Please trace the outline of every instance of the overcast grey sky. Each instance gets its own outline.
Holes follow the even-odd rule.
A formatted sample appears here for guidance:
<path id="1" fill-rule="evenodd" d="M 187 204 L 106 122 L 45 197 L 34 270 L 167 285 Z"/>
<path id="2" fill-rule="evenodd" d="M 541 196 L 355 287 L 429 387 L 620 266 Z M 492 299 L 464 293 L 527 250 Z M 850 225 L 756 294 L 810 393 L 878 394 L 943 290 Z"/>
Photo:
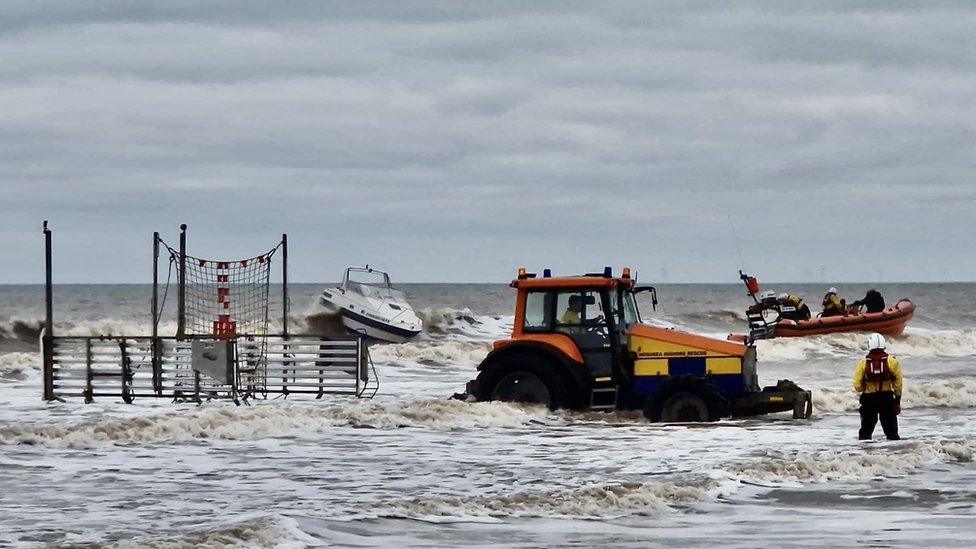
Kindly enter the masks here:
<path id="1" fill-rule="evenodd" d="M 179 222 L 189 223 L 191 254 L 232 258 L 262 251 L 288 231 L 294 281 L 334 280 L 346 264 L 371 262 L 403 281 L 506 281 L 518 266 L 575 273 L 608 264 L 636 266 L 645 280 L 689 281 L 734 281 L 740 265 L 770 280 L 878 280 L 976 280 L 976 38 L 976 4 L 969 2 L 705 2 L 219 2 L 171 1 L 153 3 L 4 1 L 0 11 L 0 283 L 42 282 L 41 219 L 50 219 L 56 231 L 56 278 L 63 282 L 148 282 L 152 230 L 175 242 Z"/>

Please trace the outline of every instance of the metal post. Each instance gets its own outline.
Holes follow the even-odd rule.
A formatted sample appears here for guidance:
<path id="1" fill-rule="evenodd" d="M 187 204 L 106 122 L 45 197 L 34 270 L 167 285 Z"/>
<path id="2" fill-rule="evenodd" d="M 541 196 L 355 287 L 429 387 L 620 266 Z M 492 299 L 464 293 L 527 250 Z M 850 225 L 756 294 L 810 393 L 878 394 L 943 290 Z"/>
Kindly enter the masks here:
<path id="1" fill-rule="evenodd" d="M 283 348 L 283 358 L 289 358 L 288 333 L 288 316 L 289 312 L 288 289 L 288 280 L 287 276 L 288 268 L 288 257 L 287 234 L 282 234 L 282 239 L 281 243 L 282 249 L 282 296 L 283 302 L 282 307 L 283 315 L 282 322 Z M 282 363 L 283 370 L 282 387 L 283 391 L 287 394 L 287 378 L 286 374 L 288 366 L 292 364 L 287 360 Z"/>
<path id="2" fill-rule="evenodd" d="M 361 337 L 357 337 L 357 343 L 356 350 L 358 371 L 356 377 L 356 397 L 361 397 L 363 390 L 361 387 L 361 382 L 365 376 L 363 374 L 367 371 L 365 366 L 365 356 L 363 352 L 364 339 Z"/>
<path id="3" fill-rule="evenodd" d="M 126 340 L 122 338 L 119 342 L 121 361 L 120 359 L 121 375 L 121 397 L 126 404 L 132 404 L 133 398 L 131 388 L 132 378 L 131 363 L 131 359 L 128 354 Z"/>
<path id="4" fill-rule="evenodd" d="M 88 404 L 92 403 L 94 398 L 92 380 L 93 382 L 93 370 L 92 372 L 93 363 L 92 342 L 91 338 L 85 338 L 86 360 L 86 387 L 83 393 L 85 399 L 85 403 Z"/>
<path id="5" fill-rule="evenodd" d="M 157 293 L 158 281 L 159 238 L 159 232 L 153 232 L 153 266 L 152 287 L 151 306 L 152 338 L 155 339 L 158 334 L 157 330 L 158 308 L 158 291 Z"/>
<path id="6" fill-rule="evenodd" d="M 186 326 L 185 325 L 185 289 L 186 281 L 185 277 L 186 273 L 186 234 L 187 224 L 180 224 L 180 247 L 178 293 L 178 300 L 177 339 L 184 339 Z"/>
<path id="7" fill-rule="evenodd" d="M 159 308 L 158 299 L 158 265 L 160 242 L 160 237 L 158 232 L 153 232 L 153 267 L 151 309 L 152 321 L 150 347 L 153 375 L 153 387 L 157 395 L 161 394 L 162 388 L 161 361 L 158 334 Z"/>
<path id="8" fill-rule="evenodd" d="M 54 348 L 53 313 L 52 241 L 52 233 L 48 226 L 48 220 L 43 220 L 43 232 L 45 239 L 45 303 L 46 301 L 44 335 L 42 341 L 43 363 L 43 379 L 44 383 L 43 394 L 43 399 L 47 401 L 55 400 L 54 389 L 53 352 Z"/>
<path id="9" fill-rule="evenodd" d="M 282 288 L 283 310 L 282 331 L 285 338 L 288 338 L 288 320 L 289 310 L 288 287 L 288 253 L 287 234 L 282 234 Z"/>

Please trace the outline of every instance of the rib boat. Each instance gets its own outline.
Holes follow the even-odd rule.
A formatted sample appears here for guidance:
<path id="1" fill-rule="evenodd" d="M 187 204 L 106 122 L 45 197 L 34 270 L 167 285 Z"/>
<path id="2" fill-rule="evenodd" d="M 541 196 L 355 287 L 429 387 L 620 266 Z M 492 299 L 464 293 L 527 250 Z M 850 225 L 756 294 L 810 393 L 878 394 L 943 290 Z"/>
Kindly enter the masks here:
<path id="1" fill-rule="evenodd" d="M 798 337 L 849 332 L 874 332 L 893 337 L 901 336 L 908 322 L 914 317 L 915 305 L 908 299 L 903 299 L 881 312 L 854 314 L 816 318 L 804 321 L 796 321 L 781 319 L 774 324 L 774 337 Z"/>

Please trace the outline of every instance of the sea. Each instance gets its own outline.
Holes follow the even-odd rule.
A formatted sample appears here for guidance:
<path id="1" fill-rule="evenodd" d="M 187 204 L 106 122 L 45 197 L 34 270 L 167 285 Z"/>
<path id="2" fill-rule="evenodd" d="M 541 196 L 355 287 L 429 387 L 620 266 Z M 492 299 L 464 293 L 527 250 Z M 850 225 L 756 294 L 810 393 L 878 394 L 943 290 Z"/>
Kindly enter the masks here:
<path id="1" fill-rule="evenodd" d="M 854 367 L 865 351 L 866 335 L 848 334 L 758 342 L 759 376 L 765 386 L 787 378 L 813 391 L 814 415 L 810 420 L 793 420 L 790 413 L 704 424 L 650 424 L 637 412 L 575 412 L 501 403 L 472 403 L 454 400 L 496 340 L 511 332 L 515 290 L 503 284 L 410 284 L 402 286 L 425 322 L 425 331 L 415 342 L 369 346 L 381 384 L 376 398 L 279 398 L 238 406 L 231 402 L 180 403 L 144 398 L 127 405 L 115 398 L 43 402 L 37 340 L 44 309 L 42 286 L 0 286 L 0 547 L 547 547 L 611 545 L 615 547 L 973 547 L 976 542 L 976 379 L 976 284 L 834 284 L 849 301 L 875 286 L 891 302 L 910 297 L 919 308 L 903 339 L 890 340 L 888 350 L 901 359 L 905 381 L 900 441 L 857 441 L 857 397 L 850 384 Z M 150 287 L 138 285 L 56 285 L 54 329 L 61 334 L 148 335 Z M 660 284 L 657 310 L 641 302 L 645 322 L 722 338 L 747 331 L 744 310 L 750 302 L 741 285 Z M 303 313 L 327 284 L 293 284 L 290 295 L 292 331 L 307 326 Z M 826 285 L 782 284 L 767 288 L 804 295 L 815 310 Z M 161 334 L 174 331 L 172 298 L 163 312 Z M 271 304 L 273 324 L 280 327 L 280 299 Z"/>

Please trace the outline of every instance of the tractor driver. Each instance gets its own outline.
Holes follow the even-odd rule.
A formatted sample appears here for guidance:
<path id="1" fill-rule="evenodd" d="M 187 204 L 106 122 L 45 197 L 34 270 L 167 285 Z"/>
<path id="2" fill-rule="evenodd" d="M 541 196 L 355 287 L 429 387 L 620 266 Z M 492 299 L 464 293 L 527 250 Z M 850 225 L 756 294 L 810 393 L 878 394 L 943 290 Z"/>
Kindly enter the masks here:
<path id="1" fill-rule="evenodd" d="M 559 323 L 565 326 L 574 327 L 593 327 L 602 325 L 605 321 L 600 309 L 598 297 L 591 293 L 581 294 L 573 294 L 568 297 L 567 309 L 559 319 Z M 588 311 L 584 308 L 588 305 L 591 305 Z"/>
<path id="2" fill-rule="evenodd" d="M 568 307 L 560 319 L 560 324 L 569 325 L 581 325 L 582 301 L 581 295 L 571 295 L 568 300 Z"/>

